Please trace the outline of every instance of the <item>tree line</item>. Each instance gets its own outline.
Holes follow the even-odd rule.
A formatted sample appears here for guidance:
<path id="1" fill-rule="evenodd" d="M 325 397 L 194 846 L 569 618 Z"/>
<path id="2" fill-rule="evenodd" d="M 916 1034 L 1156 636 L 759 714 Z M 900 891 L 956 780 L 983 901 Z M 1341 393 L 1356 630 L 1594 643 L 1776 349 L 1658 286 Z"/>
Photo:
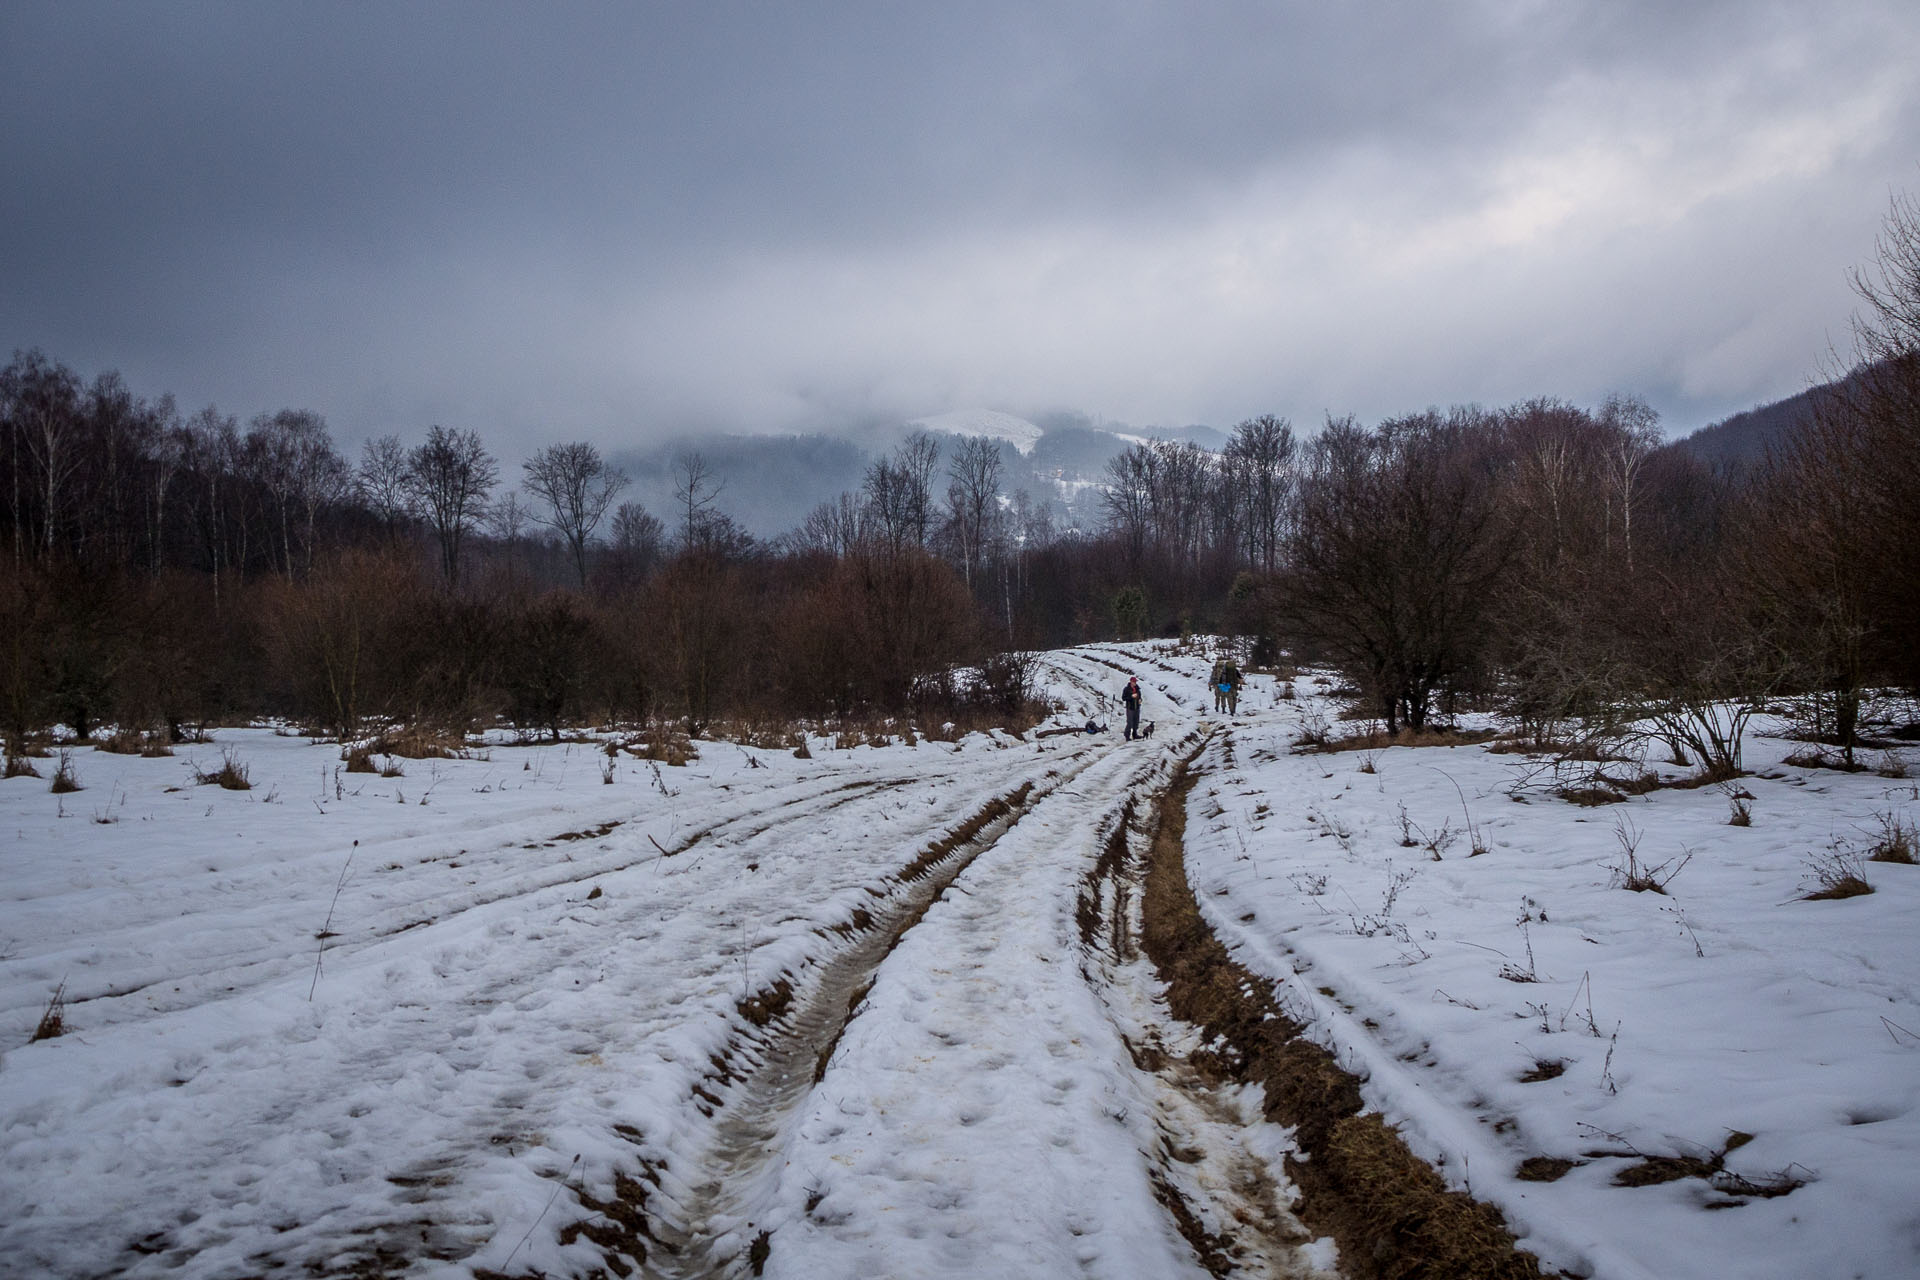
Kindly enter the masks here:
<path id="1" fill-rule="evenodd" d="M 319 414 L 290 408 L 248 420 L 136 396 L 110 371 L 88 380 L 38 351 L 18 352 L 0 374 L 0 635 L 0 727 L 12 750 L 53 723 L 170 729 L 245 716 L 282 716 L 343 737 L 399 720 L 460 732 L 505 720 L 556 734 L 567 723 L 672 716 L 696 730 L 720 719 L 1017 716 L 1027 697 L 1025 651 L 1094 639 L 1218 631 L 1250 638 L 1259 663 L 1289 652 L 1338 665 L 1391 733 L 1465 705 L 1500 705 L 1543 739 L 1612 714 L 1666 715 L 1682 740 L 1725 700 L 1804 694 L 1813 730 L 1851 750 L 1869 689 L 1920 686 L 1920 426 L 1920 216 L 1896 200 L 1876 267 L 1859 275 L 1858 366 L 1812 402 L 1813 416 L 1758 468 L 1729 472 L 1662 442 L 1652 410 L 1627 395 L 1588 409 L 1555 398 L 1417 412 L 1370 425 L 1335 417 L 1305 439 L 1274 415 L 1240 422 L 1220 451 L 1160 440 L 1131 445 L 1107 465 L 1097 528 L 1059 528 L 1050 503 L 1007 488 L 999 441 L 914 434 L 782 538 L 754 539 L 724 511 L 725 479 L 695 450 L 678 458 L 672 507 L 654 513 L 622 499 L 628 480 L 585 441 L 540 448 L 510 477 L 475 431 L 433 425 L 416 444 L 386 435 L 343 457 Z M 1726 733 L 1707 732 L 1696 753 L 1725 752 Z"/>

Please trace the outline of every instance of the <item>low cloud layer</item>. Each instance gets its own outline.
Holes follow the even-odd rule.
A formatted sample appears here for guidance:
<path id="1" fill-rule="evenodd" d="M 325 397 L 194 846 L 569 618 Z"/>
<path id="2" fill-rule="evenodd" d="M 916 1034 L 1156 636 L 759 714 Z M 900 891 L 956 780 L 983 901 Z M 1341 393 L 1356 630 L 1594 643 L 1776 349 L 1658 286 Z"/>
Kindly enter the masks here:
<path id="1" fill-rule="evenodd" d="M 347 439 L 441 422 L 478 428 L 506 452 L 583 436 L 618 446 L 691 431 L 811 428 L 980 405 L 1031 413 L 1063 407 L 1136 423 L 1231 422 L 1254 413 L 1382 415 L 1438 402 L 1640 391 L 1680 430 L 1802 387 L 1847 332 L 1846 268 L 1868 257 L 1890 190 L 1920 186 L 1920 10 L 1866 1 L 1831 6 L 1551 4 L 792 6 L 9 6 L 0 16 L 0 92 L 8 182 L 0 189 L 0 344 L 39 347 L 85 371 L 117 366 L 137 388 L 245 413 L 292 404 L 320 409 Z"/>

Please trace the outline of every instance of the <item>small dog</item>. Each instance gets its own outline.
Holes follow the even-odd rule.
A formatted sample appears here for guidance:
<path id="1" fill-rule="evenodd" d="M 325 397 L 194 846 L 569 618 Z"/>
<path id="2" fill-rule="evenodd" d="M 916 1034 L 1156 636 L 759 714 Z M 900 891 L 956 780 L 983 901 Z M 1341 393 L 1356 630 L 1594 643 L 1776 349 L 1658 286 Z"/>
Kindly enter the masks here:
<path id="1" fill-rule="evenodd" d="M 1154 728 L 1154 722 L 1149 721 L 1145 723 L 1140 736 L 1144 738 L 1149 738 L 1153 736 Z"/>

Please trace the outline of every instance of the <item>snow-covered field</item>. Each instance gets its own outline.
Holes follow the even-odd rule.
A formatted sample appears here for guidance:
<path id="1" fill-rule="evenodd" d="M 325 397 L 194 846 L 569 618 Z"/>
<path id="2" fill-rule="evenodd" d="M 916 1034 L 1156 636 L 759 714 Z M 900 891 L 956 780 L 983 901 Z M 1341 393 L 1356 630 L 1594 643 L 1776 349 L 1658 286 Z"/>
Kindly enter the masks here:
<path id="1" fill-rule="evenodd" d="M 610 784 L 595 746 L 495 747 L 470 759 L 406 761 L 402 778 L 337 773 L 339 748 L 263 729 L 229 730 L 168 760 L 74 752 L 82 792 L 53 796 L 43 778 L 0 782 L 0 1273 L 26 1275 L 577 1274 L 626 1256 L 654 1274 L 1203 1276 L 1165 1203 L 1175 1196 L 1207 1227 L 1240 1232 L 1245 1274 L 1317 1274 L 1334 1252 L 1291 1223 L 1279 1175 L 1287 1134 L 1259 1120 L 1259 1099 L 1140 1065 L 1193 1047 L 1138 956 L 1087 944 L 1074 917 L 1081 884 L 1111 833 L 1200 745 L 1188 832 L 1190 874 L 1215 928 L 1367 1082 L 1366 1094 L 1457 1182 L 1498 1203 L 1550 1265 L 1599 1276 L 1908 1276 L 1920 1271 L 1920 945 L 1912 926 L 1920 868 L 1868 863 L 1871 896 L 1805 903 L 1803 858 L 1887 809 L 1914 816 L 1911 782 L 1775 767 L 1785 743 L 1750 742 L 1753 826 L 1733 828 L 1717 791 L 1661 791 L 1601 810 L 1507 789 L 1525 760 L 1466 747 L 1333 755 L 1291 755 L 1302 711 L 1259 677 L 1230 726 L 1203 719 L 1205 659 L 1110 646 L 1049 655 L 1042 671 L 1071 720 L 1116 719 L 1119 666 L 1141 671 L 1155 738 L 989 736 L 791 755 L 708 742 L 684 769 L 619 758 Z M 1664 896 L 1608 887 L 1624 815 L 1653 863 L 1694 851 Z M 1740 1134 L 1717 1177 L 1617 1188 L 1631 1154 L 1718 1156 Z M 1400 804 L 1424 838 L 1473 823 L 1489 850 L 1401 848 Z M 226 749 L 249 767 L 249 792 L 192 784 Z M 67 1034 L 26 1043 L 52 992 L 65 982 Z M 1532 1155 L 1585 1161 L 1553 1183 L 1513 1176 Z"/>
<path id="2" fill-rule="evenodd" d="M 1451 1181 L 1500 1206 L 1531 1248 L 1554 1266 L 1607 1278 L 1920 1276 L 1920 866 L 1864 862 L 1872 895 L 1809 902 L 1810 860 L 1839 838 L 1864 851 L 1881 832 L 1875 814 L 1920 819 L 1920 792 L 1911 781 L 1782 764 L 1798 744 L 1753 734 L 1745 744 L 1751 826 L 1735 826 L 1725 789 L 1658 790 L 1621 804 L 1582 809 L 1547 793 L 1536 761 L 1470 746 L 1292 755 L 1301 717 L 1332 714 L 1310 679 L 1297 682 L 1301 700 L 1283 704 L 1260 678 L 1238 724 L 1203 752 L 1187 830 L 1189 874 L 1211 925 L 1244 964 L 1278 980 L 1280 1001 L 1368 1082 L 1363 1091 Z M 1613 1181 L 1648 1156 L 1715 1160 L 1725 1153 L 1719 1174 L 1630 1187 Z M 1616 888 L 1625 832 L 1640 861 L 1672 872 L 1664 894 Z M 1575 1162 L 1557 1182 L 1523 1181 L 1515 1172 L 1534 1156 Z M 1688 771 L 1649 760 L 1669 780 Z M 1426 845 L 1444 829 L 1438 861 Z"/>

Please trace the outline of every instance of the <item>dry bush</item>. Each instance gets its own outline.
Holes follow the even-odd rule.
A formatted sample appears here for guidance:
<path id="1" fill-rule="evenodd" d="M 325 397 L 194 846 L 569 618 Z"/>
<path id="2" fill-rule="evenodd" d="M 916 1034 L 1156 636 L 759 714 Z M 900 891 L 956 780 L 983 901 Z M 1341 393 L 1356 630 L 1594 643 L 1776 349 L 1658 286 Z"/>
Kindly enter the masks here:
<path id="1" fill-rule="evenodd" d="M 68 750 L 62 749 L 58 754 L 58 761 L 49 790 L 54 794 L 70 793 L 83 789 L 77 779 L 72 760 L 72 753 Z"/>
<path id="2" fill-rule="evenodd" d="M 1666 886 L 1671 883 L 1691 860 L 1692 853 L 1687 850 L 1676 866 L 1672 859 L 1659 864 L 1647 864 L 1639 860 L 1636 850 L 1643 835 L 1629 819 L 1616 822 L 1615 836 L 1623 851 L 1623 860 L 1606 868 L 1613 874 L 1613 886 L 1636 892 L 1666 893 Z"/>
<path id="3" fill-rule="evenodd" d="M 221 766 L 216 770 L 201 769 L 198 765 L 190 765 L 193 780 L 196 785 L 215 785 L 228 790 L 251 790 L 251 785 L 248 766 L 237 757 L 232 748 L 223 748 L 221 754 Z"/>
<path id="4" fill-rule="evenodd" d="M 65 984 L 64 979 L 57 987 L 41 1016 L 30 1038 L 29 1043 L 52 1039 L 64 1034 L 66 1028 L 64 1016 L 65 1004 L 64 992 Z"/>
<path id="5" fill-rule="evenodd" d="M 414 723 L 388 729 L 373 740 L 367 749 L 374 753 L 411 759 L 464 759 L 470 755 L 463 735 L 422 724 Z"/>
<path id="6" fill-rule="evenodd" d="M 1819 746 L 1807 746 L 1796 750 L 1783 758 L 1782 763 L 1792 767 L 1806 769 L 1819 768 L 1845 772 L 1864 772 L 1868 768 L 1863 764 L 1848 761 L 1842 756 L 1831 752 Z"/>
<path id="7" fill-rule="evenodd" d="M 137 730 L 122 728 L 105 738 L 96 740 L 94 744 L 96 750 L 111 754 L 134 755 L 141 754 L 145 745 L 145 736 Z"/>
<path id="8" fill-rule="evenodd" d="M 1751 805 L 1755 797 L 1743 789 L 1729 789 L 1724 790 L 1730 807 L 1729 825 L 1749 828 L 1752 824 L 1752 814 Z"/>
<path id="9" fill-rule="evenodd" d="M 1913 864 L 1920 860 L 1920 838 L 1913 823 L 1903 819 L 1895 812 L 1889 810 L 1875 814 L 1880 830 L 1867 856 L 1867 860 L 1886 863 Z"/>
<path id="10" fill-rule="evenodd" d="M 24 776 L 37 778 L 41 776 L 27 755 L 8 752 L 5 757 L 4 770 L 0 772 L 0 777 L 11 778 Z"/>
<path id="11" fill-rule="evenodd" d="M 1805 859 L 1809 876 L 1819 887 L 1803 895 L 1803 900 L 1819 900 L 1838 899 L 1874 893 L 1873 887 L 1865 878 L 1863 856 L 1841 837 L 1835 837 L 1825 850 L 1811 854 Z"/>
<path id="12" fill-rule="evenodd" d="M 373 752 L 371 747 L 366 745 L 344 747 L 340 756 L 345 763 L 345 771 L 349 773 L 374 773 L 378 770 L 372 760 Z"/>
<path id="13" fill-rule="evenodd" d="M 645 735 L 627 741 L 619 748 L 638 759 L 678 767 L 699 759 L 698 751 L 691 738 L 684 730 L 674 728 L 663 722 L 659 722 L 649 727 Z"/>
<path id="14" fill-rule="evenodd" d="M 399 556 L 353 551 L 317 568 L 307 581 L 262 584 L 267 647 L 271 666 L 295 716 L 345 741 L 358 735 L 363 718 L 384 709 L 396 695 L 404 663 L 399 652 L 402 632 L 426 616 L 415 567 Z"/>

